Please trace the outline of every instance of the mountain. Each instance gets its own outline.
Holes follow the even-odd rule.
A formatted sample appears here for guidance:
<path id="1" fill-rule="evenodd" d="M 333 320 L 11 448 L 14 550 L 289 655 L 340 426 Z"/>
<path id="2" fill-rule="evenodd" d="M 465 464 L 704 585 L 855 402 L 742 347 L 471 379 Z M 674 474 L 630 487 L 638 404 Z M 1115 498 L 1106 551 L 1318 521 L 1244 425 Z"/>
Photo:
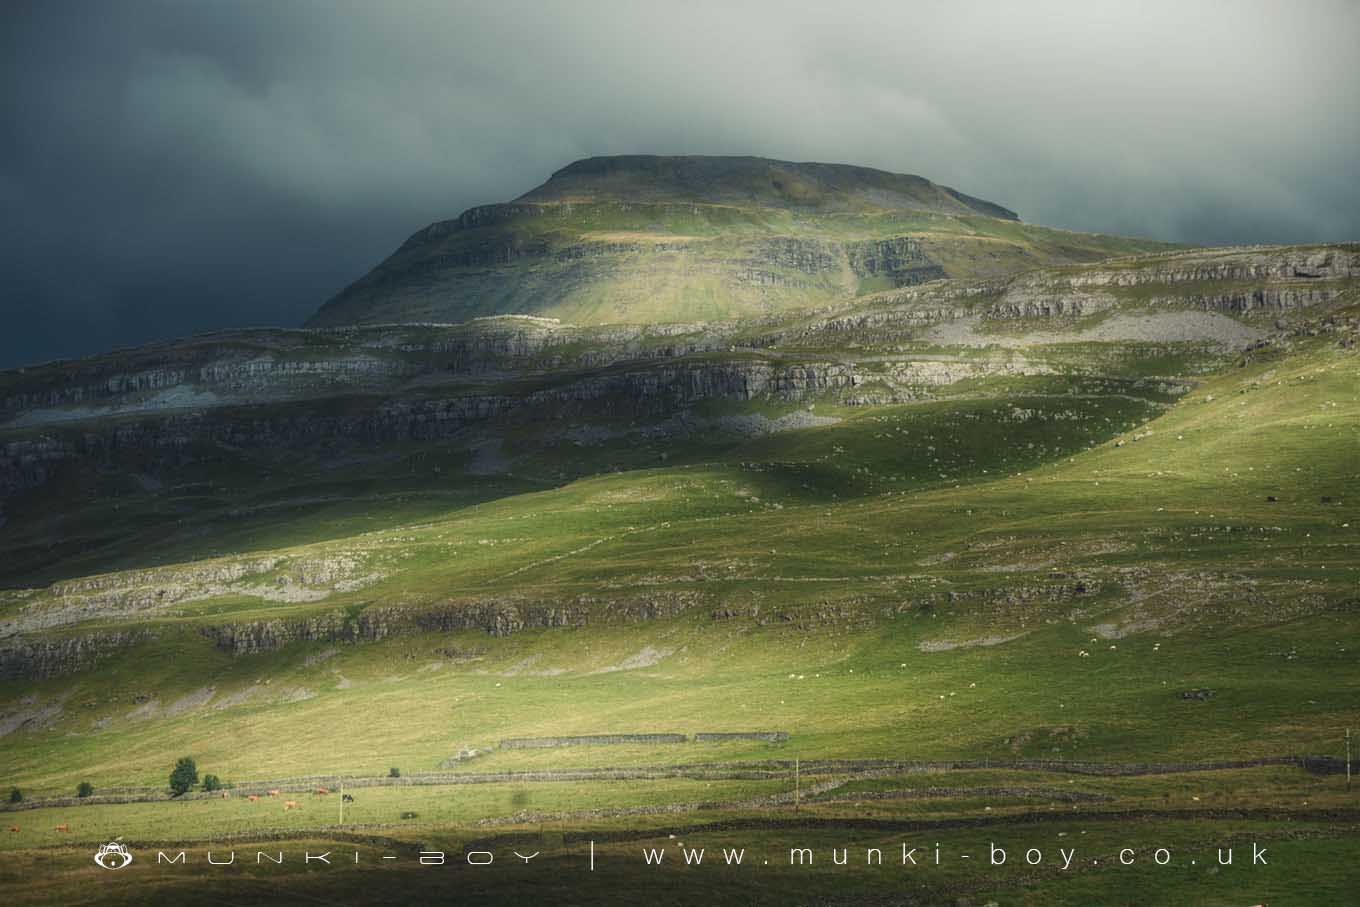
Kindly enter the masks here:
<path id="1" fill-rule="evenodd" d="M 514 202 L 478 207 L 418 231 L 382 263 L 322 307 L 308 323 L 313 327 L 402 322 L 458 322 L 485 315 L 526 314 L 556 317 L 579 324 L 681 322 L 764 314 L 836 304 L 859 295 L 950 277 L 995 277 L 1038 266 L 1093 261 L 1116 254 L 1172 248 L 1165 243 L 1062 231 L 1023 224 L 1012 211 L 919 177 L 839 164 L 794 163 L 750 157 L 595 157 L 570 164 Z"/>
<path id="2" fill-rule="evenodd" d="M 413 311 L 409 268 L 346 302 L 376 319 L 420 316 L 418 321 L 221 332 L 0 374 L 0 776 L 8 788 L 5 880 L 43 878 L 36 903 L 146 903 L 146 877 L 90 867 L 91 852 L 118 839 L 157 873 L 157 849 L 191 855 L 153 880 L 160 900 L 192 904 L 238 899 L 372 904 L 446 899 L 450 876 L 415 860 L 447 849 L 460 893 L 486 903 L 601 904 L 601 890 L 682 892 L 733 846 L 771 857 L 759 870 L 724 866 L 712 902 L 1010 903 L 1139 902 L 1153 885 L 1167 903 L 1344 902 L 1353 890 L 1355 799 L 1344 787 L 1341 730 L 1356 723 L 1360 464 L 1360 244 L 1171 249 L 1026 226 L 925 181 L 846 168 L 687 157 L 574 164 L 523 199 L 415 238 L 394 258 L 522 231 L 551 250 L 640 240 L 580 238 L 587 224 L 688 224 L 674 251 L 528 254 L 487 265 L 452 264 L 425 275 L 470 311 L 495 311 L 531 284 L 559 287 L 566 268 L 599 293 L 660 282 L 662 259 L 713 269 L 714 305 L 623 306 L 628 323 L 505 314 L 435 324 Z M 205 863 L 213 854 L 342 854 L 335 866 L 270 875 L 267 887 Z M 730 278 L 753 248 L 789 256 L 777 273 L 808 280 L 803 298 L 746 296 Z M 165 779 L 186 754 L 230 788 L 170 796 Z M 1214 847 L 1268 844 L 1271 866 L 1218 870 Z M 878 847 L 886 861 L 850 879 L 831 848 Z M 705 864 L 644 864 L 638 849 L 709 848 Z M 940 841 L 948 867 L 898 867 L 900 849 Z M 1028 856 L 1082 847 L 1081 876 Z M 1011 878 L 976 858 L 990 845 L 1010 850 Z M 782 865 L 791 848 L 816 848 L 817 867 Z M 1150 859 L 1162 846 L 1176 852 L 1175 872 Z M 464 864 L 494 851 L 497 874 Z M 810 288 L 837 267 L 845 283 Z"/>

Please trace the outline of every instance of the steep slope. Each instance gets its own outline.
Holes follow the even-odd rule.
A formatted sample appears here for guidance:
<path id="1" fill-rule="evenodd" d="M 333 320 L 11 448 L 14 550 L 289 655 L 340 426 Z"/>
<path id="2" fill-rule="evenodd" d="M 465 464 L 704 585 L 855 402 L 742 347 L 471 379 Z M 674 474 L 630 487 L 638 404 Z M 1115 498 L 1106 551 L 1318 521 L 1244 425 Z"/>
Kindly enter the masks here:
<path id="1" fill-rule="evenodd" d="M 309 326 L 411 322 L 460 322 L 479 315 L 544 314 L 581 324 L 681 322 L 745 316 L 832 304 L 862 294 L 949 277 L 997 277 L 1040 265 L 1093 261 L 1113 255 L 1169 248 L 1168 244 L 1056 230 L 1019 223 L 1012 211 L 921 178 L 844 165 L 787 163 L 756 158 L 628 157 L 581 160 L 557 172 L 548 182 L 511 203 L 482 206 L 418 231 L 384 262 L 322 307 Z"/>

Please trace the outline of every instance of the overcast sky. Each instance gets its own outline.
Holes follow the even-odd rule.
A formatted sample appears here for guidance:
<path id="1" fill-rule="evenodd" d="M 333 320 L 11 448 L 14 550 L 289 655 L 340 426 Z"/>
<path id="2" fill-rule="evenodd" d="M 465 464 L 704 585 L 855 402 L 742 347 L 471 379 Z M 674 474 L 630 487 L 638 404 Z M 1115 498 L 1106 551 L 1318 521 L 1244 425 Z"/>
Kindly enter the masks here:
<path id="1" fill-rule="evenodd" d="M 737 154 L 861 164 L 924 176 L 1015 209 L 1028 222 L 1209 244 L 1360 240 L 1360 2 L 940 2 L 760 2 L 368 3 L 10 2 L 0 23 L 0 368 L 225 327 L 297 324 L 425 223 L 522 193 L 577 157 L 631 152 Z"/>

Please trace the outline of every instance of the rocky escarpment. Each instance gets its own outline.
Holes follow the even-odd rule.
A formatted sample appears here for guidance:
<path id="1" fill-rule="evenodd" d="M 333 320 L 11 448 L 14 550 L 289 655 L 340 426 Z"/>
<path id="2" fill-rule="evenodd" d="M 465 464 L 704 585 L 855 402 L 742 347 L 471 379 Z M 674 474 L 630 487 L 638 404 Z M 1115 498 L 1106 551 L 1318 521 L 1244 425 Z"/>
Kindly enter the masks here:
<path id="1" fill-rule="evenodd" d="M 470 391 L 418 398 L 360 398 L 345 408 L 319 408 L 305 401 L 270 407 L 197 411 L 176 410 L 161 416 L 146 414 L 80 428 L 52 425 L 44 435 L 0 441 L 0 496 L 44 484 L 63 463 L 76 462 L 97 466 L 118 464 L 125 453 L 160 469 L 180 468 L 212 454 L 212 448 L 253 449 L 312 446 L 337 442 L 351 445 L 448 438 L 475 423 L 512 414 L 527 418 L 548 406 L 563 414 L 609 399 L 616 413 L 659 415 L 705 399 L 801 401 L 853 387 L 856 380 L 852 366 L 825 362 L 787 363 L 750 359 L 667 363 L 650 368 L 600 371 L 527 393 Z"/>
<path id="2" fill-rule="evenodd" d="M 1136 300 L 1149 309 L 1192 309 L 1244 315 L 1260 311 L 1277 312 L 1304 307 L 1324 305 L 1339 298 L 1346 290 L 1340 286 L 1318 287 L 1296 283 L 1286 286 L 1276 285 L 1235 291 L 1182 293 L 1152 292 Z M 1086 316 L 1115 309 L 1127 300 L 1117 293 L 1097 293 L 1071 290 L 1058 283 L 1039 287 L 1032 285 L 1009 288 L 1000 299 L 982 310 L 985 317 L 996 319 L 1039 319 Z M 1157 282 L 1151 280 L 1141 284 L 1113 284 L 1109 286 L 1134 286 L 1157 289 Z"/>
<path id="3" fill-rule="evenodd" d="M 385 355 L 383 339 L 374 337 L 367 343 L 351 344 L 348 338 L 288 331 L 249 331 L 230 335 L 213 335 L 70 363 L 60 362 L 4 374 L 0 383 L 0 426 L 13 428 L 124 412 L 212 406 L 285 398 L 291 395 L 358 386 L 371 387 L 385 379 L 409 377 L 427 368 L 417 357 Z M 75 406 L 82 408 L 72 413 L 42 411 Z"/>
<path id="4" fill-rule="evenodd" d="M 919 328 L 965 319 L 1066 321 L 1116 310 L 1217 312 L 1239 317 L 1320 308 L 1344 299 L 1355 290 L 1354 280 L 1360 273 L 1360 246 L 1268 247 L 1153 254 L 1080 267 L 1041 268 L 1015 277 L 982 281 L 950 281 L 877 294 L 851 310 L 817 318 L 797 329 L 773 334 L 776 340 L 814 343 L 828 335 L 870 335 L 883 340 L 920 338 Z"/>
<path id="5" fill-rule="evenodd" d="M 656 593 L 643 597 L 607 600 L 584 595 L 565 603 L 549 603 L 508 599 L 474 600 L 424 608 L 372 606 L 355 614 L 339 611 L 305 618 L 264 620 L 206 626 L 202 631 L 218 649 L 239 656 L 269 652 L 297 642 L 329 642 L 348 643 L 377 640 L 411 633 L 479 631 L 501 637 L 527 629 L 567 627 L 603 623 L 653 620 L 677 615 L 702 604 L 702 595 L 684 592 Z"/>
<path id="6" fill-rule="evenodd" d="M 337 591 L 352 591 L 375 582 L 381 575 L 369 568 L 361 556 L 349 553 L 292 557 L 279 555 L 233 560 L 209 561 L 177 567 L 106 574 L 55 583 L 38 595 L 28 591 L 22 604 L 0 623 L 0 639 L 24 635 L 95 620 L 126 620 L 162 616 L 177 606 L 225 595 L 247 595 L 267 601 L 300 602 L 317 600 Z"/>
<path id="7" fill-rule="evenodd" d="M 603 366 L 656 356 L 673 357 L 716 349 L 730 329 L 700 324 L 622 326 L 586 330 L 551 319 L 520 316 L 476 320 L 467 324 L 435 326 L 411 325 L 325 331 L 274 330 L 187 339 L 172 347 L 155 346 L 73 363 L 62 362 L 0 374 L 0 426 L 13 428 L 153 410 L 204 409 L 337 394 L 358 389 L 371 392 L 394 386 L 398 380 L 448 376 L 503 375 L 519 371 Z"/>
<path id="8" fill-rule="evenodd" d="M 890 239 L 855 243 L 846 245 L 846 253 L 851 269 L 859 278 L 885 277 L 895 286 L 907 286 L 944 278 L 946 274 L 944 268 L 928 256 L 919 241 L 910 237 L 898 237 Z"/>
<path id="9" fill-rule="evenodd" d="M 739 325 L 680 324 L 583 329 L 550 319 L 506 317 L 445 326 L 403 326 L 325 331 L 253 332 L 245 343 L 224 352 L 220 344 L 189 340 L 175 353 L 176 365 L 149 366 L 158 357 L 135 351 L 122 359 L 105 357 L 72 367 L 61 363 L 3 374 L 11 391 L 0 399 L 0 427 L 11 430 L 145 412 L 200 411 L 359 393 L 381 393 L 412 385 L 455 393 L 466 387 L 530 375 L 559 375 L 565 383 L 574 380 L 570 372 L 729 350 Z M 768 382 L 744 363 L 727 366 L 694 363 L 676 367 L 698 372 L 712 367 L 750 371 L 754 395 Z"/>
<path id="10" fill-rule="evenodd" d="M 293 644 L 308 642 L 351 644 L 419 633 L 483 632 L 493 636 L 505 636 L 525 630 L 636 622 L 674 617 L 706 602 L 701 593 L 659 591 L 642 596 L 606 599 L 582 594 L 565 602 L 544 602 L 508 598 L 458 601 L 428 607 L 370 606 L 361 610 L 338 609 L 308 616 L 208 624 L 198 630 L 215 648 L 235 656 L 249 656 L 278 650 Z M 0 679 L 37 679 L 73 673 L 94 667 L 105 657 L 156 638 L 159 632 L 153 624 L 142 628 L 45 634 L 28 627 L 22 636 L 13 632 L 0 640 Z M 84 617 L 127 617 L 123 611 L 87 612 Z M 154 617 L 157 613 L 143 613 L 142 618 Z"/>
<path id="11" fill-rule="evenodd" d="M 46 678 L 88 669 L 94 666 L 101 660 L 122 650 L 151 638 L 149 632 L 130 630 L 111 630 L 46 639 L 11 639 L 0 642 L 0 680 L 24 679 L 29 680 Z"/>
<path id="12" fill-rule="evenodd" d="M 338 612 L 303 618 L 265 620 L 206 626 L 202 631 L 217 648 L 237 656 L 252 655 L 276 650 L 296 642 L 325 642 L 348 643 L 374 641 L 400 634 L 431 631 L 450 632 L 480 630 L 495 636 L 504 636 L 528 627 L 584 626 L 588 618 L 586 609 L 525 606 L 496 602 L 477 602 L 458 607 L 418 610 L 406 610 L 380 607 L 367 609 L 355 615 Z"/>
<path id="13" fill-rule="evenodd" d="M 994 318 L 1035 318 L 1089 315 L 1115 307 L 1123 302 L 1136 301 L 1151 308 L 1174 307 L 1244 314 L 1263 309 L 1273 311 L 1325 304 L 1336 299 L 1347 289 L 1341 282 L 1360 277 L 1360 249 L 1343 246 L 1318 248 L 1271 247 L 1152 255 L 1081 268 L 1043 269 L 1006 280 L 999 299 L 987 306 L 984 315 Z"/>
<path id="14" fill-rule="evenodd" d="M 39 600 L 17 610 L 12 616 L 0 621 L 0 637 L 27 634 L 90 620 L 105 618 L 124 618 L 143 612 L 160 610 L 174 603 L 221 592 L 245 577 L 271 570 L 281 562 L 280 558 L 268 557 L 199 565 L 189 568 L 101 575 L 53 584 Z"/>
<path id="15" fill-rule="evenodd" d="M 919 240 L 906 236 L 887 239 L 844 243 L 793 237 L 779 237 L 764 241 L 753 249 L 753 255 L 743 260 L 738 276 L 744 282 L 788 286 L 812 286 L 812 282 L 788 275 L 851 275 L 861 281 L 879 278 L 898 288 L 945 278 L 945 269 L 927 255 Z"/>
<path id="16" fill-rule="evenodd" d="M 340 352 L 333 359 L 301 360 L 270 357 L 214 361 L 195 369 L 161 369 L 130 375 L 116 375 L 101 384 L 65 387 L 9 396 L 3 402 L 4 412 L 16 413 L 9 426 L 19 428 L 51 422 L 115 414 L 224 405 L 236 399 L 264 400 L 282 398 L 310 389 L 335 391 L 342 388 L 379 385 L 386 379 L 409 377 L 422 370 L 417 365 Z M 84 409 L 25 417 L 23 412 L 55 407 L 71 407 L 85 404 Z"/>
<path id="17" fill-rule="evenodd" d="M 1293 247 L 1269 246 L 1171 252 L 1111 260 L 1104 265 L 1072 270 L 1066 279 L 1072 287 L 1103 286 L 1136 286 L 1146 283 L 1179 283 L 1209 281 L 1255 281 L 1281 279 L 1347 279 L 1360 277 L 1360 247 L 1352 244 L 1317 247 Z"/>

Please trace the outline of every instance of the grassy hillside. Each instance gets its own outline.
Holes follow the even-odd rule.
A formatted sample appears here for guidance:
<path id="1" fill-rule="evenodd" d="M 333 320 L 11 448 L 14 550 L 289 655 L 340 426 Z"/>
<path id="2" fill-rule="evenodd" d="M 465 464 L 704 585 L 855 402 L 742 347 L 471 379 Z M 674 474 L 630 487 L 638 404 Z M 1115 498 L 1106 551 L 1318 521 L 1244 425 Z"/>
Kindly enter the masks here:
<path id="1" fill-rule="evenodd" d="M 1003 903 L 1069 903 L 1159 889 L 1150 903 L 1229 903 L 1274 890 L 1285 902 L 1325 903 L 1344 888 L 1344 872 L 1299 870 L 1323 853 L 1352 854 L 1355 839 L 1331 818 L 1357 806 L 1340 779 L 1286 767 L 1120 780 L 1005 769 L 1013 761 L 1184 762 L 1340 751 L 1340 730 L 1357 721 L 1356 515 L 1347 494 L 1360 477 L 1360 366 L 1354 352 L 1318 338 L 1221 373 L 1176 399 L 1038 385 L 979 400 L 830 411 L 839 421 L 677 459 L 422 517 L 418 523 L 281 551 L 316 563 L 358 557 L 382 579 L 318 602 L 270 602 L 237 593 L 195 600 L 151 620 L 155 637 L 85 673 L 3 685 L 6 716 L 31 719 L 6 736 L 2 777 L 35 798 L 69 795 L 81 779 L 102 790 L 160 786 L 175 757 L 186 753 L 232 782 L 314 776 L 382 777 L 393 764 L 416 779 L 443 766 L 478 773 L 675 765 L 768 765 L 764 779 L 718 770 L 709 777 L 402 786 L 361 788 L 344 826 L 380 832 L 392 852 L 518 835 L 557 860 L 553 873 L 478 885 L 489 900 L 539 889 L 582 903 L 581 828 L 602 839 L 611 885 L 626 887 L 653 878 L 634 865 L 642 846 L 675 846 L 675 831 L 718 821 L 730 830 L 682 832 L 679 841 L 748 847 L 782 860 L 788 846 L 897 848 L 901 839 L 943 838 L 951 848 L 1059 846 L 1058 827 L 1096 857 L 1076 879 L 1051 867 L 1024 873 L 1020 890 L 959 862 L 911 882 L 919 897 L 991 896 Z M 40 849 L 71 840 L 51 827 L 66 822 L 81 841 L 196 841 L 275 830 L 301 837 L 339 833 L 336 803 L 313 797 L 292 812 L 234 799 L 52 807 L 13 813 L 11 881 Z M 411 609 L 488 597 L 521 611 L 534 601 L 582 606 L 591 618 L 570 628 L 412 633 L 358 646 L 316 640 L 239 658 L 214 649 L 200 627 L 394 605 Z M 1270 841 L 1278 869 L 1210 876 L 1179 858 L 1173 870 L 1112 868 L 1117 848 L 1168 846 L 1207 865 L 1220 841 Z M 777 730 L 789 741 L 500 750 L 500 739 L 571 734 Z M 999 769 L 926 773 L 817 768 L 820 759 L 991 760 Z M 664 874 L 731 904 L 752 896 L 750 873 Z M 139 885 L 162 884 L 190 903 L 215 891 L 212 874 L 170 875 L 142 866 Z M 349 898 L 366 875 L 309 875 L 290 881 L 288 891 Z M 804 876 L 780 868 L 760 890 L 833 890 L 839 877 L 829 865 Z M 610 608 L 634 602 L 679 603 L 670 617 L 609 619 Z M 877 871 L 855 877 L 863 892 L 901 892 L 899 876 Z M 809 764 L 800 810 L 791 812 L 789 760 Z M 90 871 L 72 867 L 49 890 L 53 903 Z M 392 879 L 416 893 L 427 883 L 408 871 Z M 1067 814 L 1060 826 L 1033 824 L 1055 808 Z M 1110 815 L 1166 815 L 1134 826 Z M 675 803 L 673 817 L 634 813 Z M 1185 700 L 1182 691 L 1208 688 L 1212 699 Z M 128 898 L 147 890 L 120 876 Z"/>
<path id="2" fill-rule="evenodd" d="M 152 617 L 156 673 L 144 655 L 108 661 L 97 674 L 11 684 L 10 698 L 66 703 L 43 731 L 17 735 L 7 748 L 8 777 L 36 789 L 62 789 L 89 755 L 67 732 L 117 757 L 117 775 L 98 782 L 151 783 L 169 752 L 190 746 L 239 777 L 275 774 L 304 761 L 318 771 L 346 771 L 347 753 L 321 747 L 340 713 L 378 695 L 385 720 L 347 730 L 347 740 L 374 759 L 430 768 L 458 741 L 484 748 L 502 737 L 648 728 L 665 700 L 667 726 L 703 731 L 705 713 L 718 724 L 799 729 L 787 748 L 813 757 L 900 754 L 902 721 L 913 723 L 912 752 L 937 757 L 1001 753 L 1019 715 L 1083 727 L 1076 746 L 1089 758 L 1125 758 L 1144 750 L 1178 757 L 1205 756 L 1228 739 L 1239 754 L 1330 749 L 1349 709 L 1347 633 L 1356 592 L 1355 541 L 1348 491 L 1360 475 L 1353 453 L 1360 436 L 1355 354 L 1316 342 L 1306 349 L 1212 378 L 1170 408 L 1154 400 L 1011 395 L 1005 404 L 971 401 L 841 412 L 842 422 L 734 445 L 718 460 L 628 470 L 459 509 L 394 529 L 284 550 L 285 565 L 242 581 L 266 587 L 295 563 L 354 560 L 377 580 L 318 602 L 274 602 L 232 593 L 186 601 L 169 617 Z M 393 604 L 409 608 L 488 597 L 522 609 L 531 602 L 575 603 L 603 620 L 610 604 L 639 599 L 682 603 L 672 620 L 510 634 L 405 637 L 353 650 L 343 647 L 312 668 L 301 650 L 237 659 L 214 651 L 197 626 Z M 219 701 L 250 691 L 261 677 L 308 694 L 294 705 L 172 708 L 207 677 Z M 456 732 L 414 716 L 445 701 L 459 716 Z M 1175 694 L 1201 684 L 1220 689 L 1216 701 L 1186 707 Z M 816 701 L 852 692 L 866 700 L 853 714 Z M 439 641 L 476 654 L 467 665 L 432 654 Z M 43 595 L 11 593 L 9 610 L 42 608 Z M 136 693 L 159 700 L 161 708 L 128 717 Z M 267 728 L 297 726 L 282 752 Z M 589 710 L 562 710 L 563 696 L 592 703 Z M 411 662 L 387 681 L 397 651 Z M 788 677 L 835 676 L 831 685 Z"/>
<path id="3" fill-rule="evenodd" d="M 1327 246 L 1168 252 L 863 292 L 811 310 L 689 325 L 565 325 L 534 319 L 221 335 L 0 376 L 0 487 L 8 488 L 0 531 L 0 783 L 25 797 L 8 808 L 0 879 L 32 903 L 310 899 L 364 904 L 437 897 L 450 880 L 483 902 L 838 902 L 1024 904 L 1345 903 L 1360 809 L 1340 772 L 1346 728 L 1357 726 L 1360 579 L 1353 491 L 1360 479 L 1360 248 Z M 206 850 L 343 851 L 344 867 L 207 867 Z M 227 795 L 166 793 L 169 768 L 184 754 L 228 783 Z M 865 866 L 865 848 L 935 847 L 947 853 L 929 872 Z M 90 850 L 121 835 L 139 859 L 119 875 L 92 866 Z M 432 849 L 455 855 L 458 876 L 424 876 L 415 857 Z M 495 851 L 499 875 L 470 875 L 464 850 Z M 712 866 L 722 848 L 744 847 L 758 863 Z M 194 855 L 182 870 L 153 863 L 163 846 Z M 703 871 L 676 860 L 681 846 L 708 849 Z M 1005 872 L 980 862 L 994 844 L 1011 852 Z M 847 212 L 845 230 L 901 214 Z M 817 852 L 813 867 L 789 866 L 791 847 Z M 832 849 L 849 847 L 860 868 L 838 867 Z M 661 868 L 642 861 L 644 847 L 669 850 Z M 1252 844 L 1270 849 L 1269 866 L 1252 867 Z M 353 803 L 314 792 L 343 784 Z M 684 734 L 683 743 L 625 735 Z M 1031 846 L 1050 860 L 1021 866 Z M 592 840 L 600 867 L 582 868 Z"/>

